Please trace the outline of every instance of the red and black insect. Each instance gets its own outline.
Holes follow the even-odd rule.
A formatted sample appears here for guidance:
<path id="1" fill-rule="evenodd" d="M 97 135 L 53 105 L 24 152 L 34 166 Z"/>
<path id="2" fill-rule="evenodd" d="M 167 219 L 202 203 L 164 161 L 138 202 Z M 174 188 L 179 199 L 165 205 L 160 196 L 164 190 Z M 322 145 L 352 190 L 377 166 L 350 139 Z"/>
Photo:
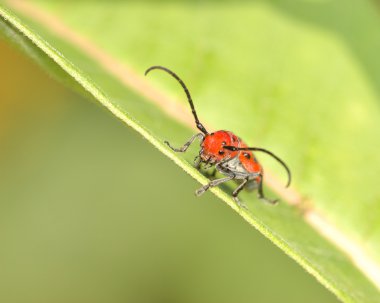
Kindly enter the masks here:
<path id="1" fill-rule="evenodd" d="M 288 176 L 287 188 L 291 182 L 291 174 L 287 165 L 278 157 L 271 152 L 265 149 L 256 147 L 249 147 L 238 137 L 230 131 L 219 130 L 210 134 L 199 120 L 189 91 L 183 81 L 173 71 L 161 66 L 153 66 L 146 70 L 145 75 L 155 69 L 163 70 L 168 73 L 178 81 L 184 90 L 191 108 L 195 121 L 197 127 L 201 132 L 194 135 L 180 148 L 174 148 L 166 140 L 165 142 L 171 149 L 177 152 L 185 152 L 195 139 L 199 139 L 201 141 L 199 154 L 194 161 L 197 168 L 203 167 L 207 169 L 215 166 L 214 174 L 217 171 L 226 176 L 225 177 L 213 180 L 196 191 L 197 196 L 201 195 L 210 188 L 231 180 L 242 180 L 238 187 L 233 191 L 232 196 L 238 205 L 245 207 L 238 199 L 238 194 L 244 187 L 248 187 L 252 189 L 258 189 L 258 197 L 274 205 L 279 200 L 270 200 L 264 196 L 263 187 L 263 180 L 264 172 L 262 167 L 252 152 L 253 151 L 263 152 L 271 156 L 279 162 L 286 169 Z"/>

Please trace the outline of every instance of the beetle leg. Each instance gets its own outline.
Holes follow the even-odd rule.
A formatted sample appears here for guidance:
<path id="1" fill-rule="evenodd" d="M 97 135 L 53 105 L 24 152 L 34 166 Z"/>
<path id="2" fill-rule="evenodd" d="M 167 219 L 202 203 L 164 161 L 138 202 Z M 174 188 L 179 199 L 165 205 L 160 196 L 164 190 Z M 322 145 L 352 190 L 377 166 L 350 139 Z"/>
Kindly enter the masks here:
<path id="1" fill-rule="evenodd" d="M 195 157 L 194 160 L 194 167 L 198 169 L 200 168 L 201 161 L 201 157 L 199 155 Z"/>
<path id="2" fill-rule="evenodd" d="M 259 199 L 263 200 L 273 205 L 277 204 L 278 203 L 278 199 L 274 199 L 274 200 L 269 199 L 264 196 L 263 187 L 263 177 L 261 174 L 261 179 L 258 185 L 258 195 Z"/>
<path id="3" fill-rule="evenodd" d="M 203 193 L 209 189 L 209 188 L 214 187 L 220 184 L 231 180 L 235 178 L 235 175 L 232 175 L 222 178 L 210 181 L 210 182 L 197 190 L 196 190 L 195 194 L 198 196 L 202 195 Z"/>
<path id="4" fill-rule="evenodd" d="M 204 134 L 203 133 L 199 133 L 194 135 L 182 146 L 183 147 L 177 148 L 172 147 L 168 141 L 164 141 L 164 143 L 168 145 L 173 151 L 178 152 L 186 152 L 186 151 L 188 148 L 193 142 L 196 138 L 197 138 L 201 140 L 205 139 L 204 138 Z"/>
<path id="5" fill-rule="evenodd" d="M 244 208 L 248 210 L 247 206 L 239 200 L 238 195 L 240 192 L 245 186 L 249 180 L 248 176 L 247 178 L 245 178 L 241 184 L 234 190 L 232 194 L 233 198 L 239 207 L 240 207 Z"/>

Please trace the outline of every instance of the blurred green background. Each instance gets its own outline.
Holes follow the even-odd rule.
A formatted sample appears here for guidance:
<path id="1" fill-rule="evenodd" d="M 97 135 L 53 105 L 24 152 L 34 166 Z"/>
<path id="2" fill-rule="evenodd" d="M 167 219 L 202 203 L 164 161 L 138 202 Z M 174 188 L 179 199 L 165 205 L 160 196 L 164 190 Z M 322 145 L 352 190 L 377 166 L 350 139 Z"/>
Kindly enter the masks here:
<path id="1" fill-rule="evenodd" d="M 192 194 L 199 185 L 138 135 L 97 105 L 70 91 L 49 77 L 19 51 L 10 47 L 4 40 L 0 40 L 1 79 L 0 106 L 0 302 L 270 302 L 336 302 L 335 298 L 300 267 L 255 231 L 235 213 L 213 195 L 207 194 L 199 200 Z"/>

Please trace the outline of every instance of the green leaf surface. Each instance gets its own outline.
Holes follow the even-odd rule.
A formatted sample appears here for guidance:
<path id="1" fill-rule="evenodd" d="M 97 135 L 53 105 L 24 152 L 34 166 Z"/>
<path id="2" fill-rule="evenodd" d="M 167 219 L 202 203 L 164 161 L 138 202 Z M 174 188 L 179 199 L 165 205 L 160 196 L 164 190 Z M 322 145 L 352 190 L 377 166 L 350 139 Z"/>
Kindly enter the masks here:
<path id="1" fill-rule="evenodd" d="M 188 126 L 191 117 L 179 85 L 166 75 L 157 73 L 144 81 L 139 78 L 147 67 L 158 64 L 170 67 L 183 77 L 192 92 L 200 118 L 210 127 L 233 130 L 249 144 L 269 148 L 286 160 L 295 175 L 292 188 L 308 201 L 302 205 L 287 192 L 281 191 L 282 199 L 298 203 L 296 207 L 283 202 L 273 208 L 258 201 L 254 194 L 244 192 L 241 196 L 250 211 L 239 210 L 230 197 L 231 187 L 212 190 L 244 218 L 294 259 L 345 302 L 379 302 L 380 294 L 370 281 L 373 277 L 357 268 L 352 247 L 346 245 L 343 252 L 334 245 L 339 239 L 326 240 L 311 224 L 310 214 L 318 214 L 333 226 L 361 252 L 365 260 L 377 266 L 380 261 L 379 245 L 380 233 L 380 188 L 376 186 L 380 165 L 379 149 L 380 123 L 379 101 L 380 85 L 380 62 L 377 58 L 380 51 L 380 22 L 377 7 L 368 1 L 351 1 L 349 7 L 342 1 L 313 2 L 309 1 L 235 2 L 208 1 L 200 3 L 169 1 L 158 3 L 151 1 L 110 2 L 90 1 L 65 2 L 45 1 L 11 2 L 5 4 L 16 11 L 17 17 L 5 9 L 1 9 L 3 31 L 53 72 L 62 76 L 78 90 L 78 84 L 115 115 L 137 131 L 198 181 L 205 185 L 207 179 L 191 166 L 196 152 L 195 148 L 183 156 L 171 152 L 162 142 L 168 138 L 173 145 L 180 145 L 194 133 Z M 286 180 L 279 167 L 263 157 L 259 159 L 281 180 Z M 165 95 L 175 96 L 173 104 Z M 145 83 L 155 83 L 156 90 L 151 87 Z M 187 189 L 190 196 L 193 189 Z"/>

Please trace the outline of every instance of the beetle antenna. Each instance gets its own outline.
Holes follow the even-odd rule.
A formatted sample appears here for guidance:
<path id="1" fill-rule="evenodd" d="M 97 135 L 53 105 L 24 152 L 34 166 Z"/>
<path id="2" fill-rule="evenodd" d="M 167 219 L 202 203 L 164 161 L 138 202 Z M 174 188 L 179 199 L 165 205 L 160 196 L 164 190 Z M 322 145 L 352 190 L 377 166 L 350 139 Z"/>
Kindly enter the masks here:
<path id="1" fill-rule="evenodd" d="M 289 167 L 285 164 L 286 163 L 277 156 L 271 152 L 265 149 L 256 147 L 240 147 L 242 148 L 231 146 L 224 146 L 225 149 L 232 151 L 237 151 L 246 150 L 263 152 L 271 156 L 275 159 L 284 167 L 287 172 L 288 177 L 288 181 L 286 185 L 288 188 L 291 182 L 291 173 Z"/>
<path id="2" fill-rule="evenodd" d="M 151 70 L 158 69 L 165 71 L 168 73 L 178 81 L 184 90 L 185 94 L 186 92 L 187 99 L 190 105 L 195 121 L 197 128 L 203 133 L 207 135 L 208 133 L 204 126 L 202 124 L 199 120 L 191 97 L 190 93 L 183 81 L 179 78 L 179 76 L 169 69 L 162 66 L 152 66 L 146 70 L 145 75 L 147 75 Z"/>

